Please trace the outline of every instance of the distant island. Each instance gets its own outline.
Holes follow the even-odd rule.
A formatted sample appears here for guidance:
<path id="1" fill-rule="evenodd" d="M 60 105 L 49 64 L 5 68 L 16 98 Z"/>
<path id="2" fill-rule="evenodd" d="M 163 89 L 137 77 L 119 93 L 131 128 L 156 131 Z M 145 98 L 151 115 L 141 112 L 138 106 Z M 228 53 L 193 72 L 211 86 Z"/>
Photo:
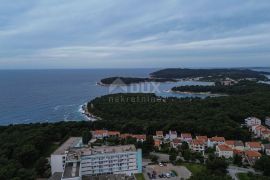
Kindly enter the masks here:
<path id="1" fill-rule="evenodd" d="M 128 77 L 111 77 L 102 79 L 101 80 L 99 84 L 102 85 L 109 85 L 113 84 L 118 85 L 128 85 L 136 83 L 153 82 L 174 82 L 178 81 L 172 78 L 144 78 Z"/>
<path id="2" fill-rule="evenodd" d="M 150 77 L 141 78 L 135 77 L 111 77 L 105 78 L 100 80 L 99 85 L 106 85 L 117 84 L 128 85 L 136 83 L 153 82 L 176 82 L 180 80 L 191 80 L 211 82 L 217 82 L 229 80 L 234 81 L 246 80 L 265 81 L 268 79 L 265 75 L 270 75 L 270 72 L 255 71 L 250 69 L 236 68 L 209 69 L 196 69 L 176 68 L 169 68 L 160 70 L 150 73 Z"/>

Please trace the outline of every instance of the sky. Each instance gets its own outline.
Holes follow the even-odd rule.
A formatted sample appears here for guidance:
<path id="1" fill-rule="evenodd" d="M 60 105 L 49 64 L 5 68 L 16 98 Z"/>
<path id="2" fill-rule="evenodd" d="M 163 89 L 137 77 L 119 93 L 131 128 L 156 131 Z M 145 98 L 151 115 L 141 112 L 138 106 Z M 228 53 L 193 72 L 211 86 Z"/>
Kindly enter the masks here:
<path id="1" fill-rule="evenodd" d="M 0 69 L 36 69 L 59 68 L 120 68 L 185 67 L 231 67 L 270 66 L 270 0 L 264 0 L 133 0 L 24 0 L 0 0 Z"/>

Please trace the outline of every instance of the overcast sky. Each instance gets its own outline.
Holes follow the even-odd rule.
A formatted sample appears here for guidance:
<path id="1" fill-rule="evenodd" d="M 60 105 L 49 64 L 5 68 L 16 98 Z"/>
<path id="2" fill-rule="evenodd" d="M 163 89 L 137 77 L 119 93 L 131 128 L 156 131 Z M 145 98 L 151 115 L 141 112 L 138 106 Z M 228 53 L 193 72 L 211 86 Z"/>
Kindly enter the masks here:
<path id="1" fill-rule="evenodd" d="M 0 69 L 16 69 L 21 68 L 25 69 L 42 68 L 109 68 L 162 67 L 219 67 L 252 66 L 270 66 L 270 0 L 139 0 L 16 0 L 0 0 Z"/>

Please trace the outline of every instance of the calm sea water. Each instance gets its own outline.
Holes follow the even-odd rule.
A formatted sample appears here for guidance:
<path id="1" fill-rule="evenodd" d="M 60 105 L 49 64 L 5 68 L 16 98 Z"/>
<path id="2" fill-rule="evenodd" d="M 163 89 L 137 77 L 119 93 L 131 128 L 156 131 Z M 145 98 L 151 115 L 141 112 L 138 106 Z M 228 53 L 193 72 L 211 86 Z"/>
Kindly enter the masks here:
<path id="1" fill-rule="evenodd" d="M 40 122 L 50 122 L 76 120 L 87 120 L 80 112 L 81 105 L 96 97 L 107 94 L 110 92 L 108 87 L 96 85 L 99 80 L 103 78 L 113 76 L 146 77 L 152 72 L 158 69 L 92 69 L 88 70 L 4 70 L 0 71 L 0 125 L 25 123 Z M 206 85 L 209 83 L 195 82 L 179 82 L 177 83 L 164 83 L 156 85 L 159 90 L 156 94 L 163 96 L 176 96 L 181 97 L 192 96 L 194 95 L 180 94 L 174 94 L 166 91 L 176 85 L 188 85 L 195 84 Z M 128 88 L 128 91 L 138 90 L 138 86 L 133 85 Z M 148 89 L 144 89 L 150 84 L 146 84 L 144 87 L 139 89 L 139 91 L 147 92 Z M 123 92 L 122 88 L 118 88 L 112 93 Z M 197 95 L 201 97 L 205 95 Z"/>

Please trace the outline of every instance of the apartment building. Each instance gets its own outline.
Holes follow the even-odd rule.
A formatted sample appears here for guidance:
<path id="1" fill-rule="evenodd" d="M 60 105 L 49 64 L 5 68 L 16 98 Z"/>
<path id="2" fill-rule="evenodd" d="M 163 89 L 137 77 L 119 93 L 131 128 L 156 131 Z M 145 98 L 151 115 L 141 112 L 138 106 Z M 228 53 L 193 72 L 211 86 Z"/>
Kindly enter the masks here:
<path id="1" fill-rule="evenodd" d="M 220 137 L 214 136 L 216 137 L 209 138 L 208 141 L 208 147 L 215 147 L 213 146 L 217 145 L 225 144 L 225 138 L 224 137 Z"/>
<path id="2" fill-rule="evenodd" d="M 131 175 L 135 173 L 142 173 L 142 153 L 140 149 L 137 150 L 134 145 L 111 146 L 89 147 L 80 146 L 69 143 L 70 139 L 69 140 L 54 153 L 52 154 L 51 159 L 51 165 L 52 173 L 58 172 L 62 172 L 62 180 L 80 180 L 84 177 L 108 174 L 120 174 Z M 59 154 L 64 155 L 60 157 L 55 158 L 54 154 Z"/>

